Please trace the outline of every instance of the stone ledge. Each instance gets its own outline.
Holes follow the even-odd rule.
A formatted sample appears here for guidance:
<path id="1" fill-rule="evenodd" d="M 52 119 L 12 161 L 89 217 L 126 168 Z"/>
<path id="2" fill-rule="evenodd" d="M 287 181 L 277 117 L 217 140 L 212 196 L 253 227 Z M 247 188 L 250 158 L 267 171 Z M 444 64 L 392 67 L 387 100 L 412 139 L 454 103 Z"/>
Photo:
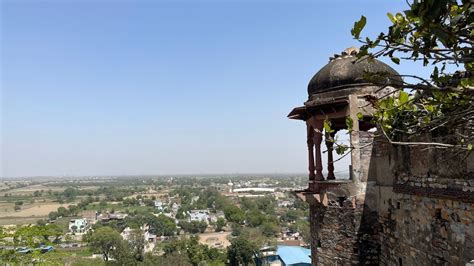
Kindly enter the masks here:
<path id="1" fill-rule="evenodd" d="M 405 184 L 394 184 L 393 191 L 396 193 L 408 194 L 433 198 L 437 198 L 453 200 L 470 203 L 474 203 L 474 192 L 462 191 L 462 190 L 446 188 L 447 189 L 434 188 L 426 187 L 412 186 Z"/>

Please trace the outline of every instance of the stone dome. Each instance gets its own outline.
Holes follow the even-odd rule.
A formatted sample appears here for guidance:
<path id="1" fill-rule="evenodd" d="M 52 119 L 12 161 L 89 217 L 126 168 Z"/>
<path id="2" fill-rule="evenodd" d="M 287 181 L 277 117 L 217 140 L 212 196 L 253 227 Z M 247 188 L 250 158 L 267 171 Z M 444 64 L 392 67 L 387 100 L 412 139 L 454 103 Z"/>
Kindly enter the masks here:
<path id="1" fill-rule="evenodd" d="M 400 86 L 402 80 L 399 76 L 399 73 L 386 64 L 376 59 L 370 60 L 366 58 L 358 59 L 356 55 L 358 51 L 356 48 L 348 48 L 340 55 L 335 55 L 335 58 L 330 58 L 330 62 L 322 68 L 313 76 L 308 85 L 308 93 L 309 97 L 315 94 L 329 91 L 333 91 L 345 88 L 373 84 L 363 79 L 365 72 L 374 73 L 387 73 L 390 78 L 388 77 L 381 83 L 394 86 Z"/>

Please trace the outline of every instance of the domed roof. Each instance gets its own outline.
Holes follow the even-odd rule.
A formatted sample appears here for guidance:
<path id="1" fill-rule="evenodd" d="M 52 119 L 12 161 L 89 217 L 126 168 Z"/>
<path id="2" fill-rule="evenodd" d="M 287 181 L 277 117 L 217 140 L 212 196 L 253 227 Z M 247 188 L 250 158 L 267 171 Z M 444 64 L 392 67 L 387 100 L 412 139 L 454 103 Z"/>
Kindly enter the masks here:
<path id="1" fill-rule="evenodd" d="M 386 64 L 376 59 L 370 60 L 363 58 L 358 59 L 356 55 L 358 51 L 356 48 L 348 48 L 340 55 L 336 55 L 336 57 L 331 59 L 331 61 L 316 73 L 310 81 L 308 85 L 308 94 L 310 98 L 314 94 L 328 91 L 332 91 L 350 87 L 365 85 L 370 85 L 371 83 L 363 79 L 366 72 L 371 73 L 387 73 L 387 77 L 383 84 L 386 84 L 396 86 L 401 84 L 402 80 L 397 72 L 392 68 Z"/>

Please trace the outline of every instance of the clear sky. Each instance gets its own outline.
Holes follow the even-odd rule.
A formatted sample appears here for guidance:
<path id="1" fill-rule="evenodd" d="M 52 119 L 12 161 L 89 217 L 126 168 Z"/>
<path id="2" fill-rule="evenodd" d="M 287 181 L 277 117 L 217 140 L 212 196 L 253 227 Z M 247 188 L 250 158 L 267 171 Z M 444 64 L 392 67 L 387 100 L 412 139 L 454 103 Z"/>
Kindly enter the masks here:
<path id="1" fill-rule="evenodd" d="M 389 23 L 386 13 L 407 9 L 403 0 L 343 1 L 216 1 L 47 1 L 3 0 L 1 6 L 1 105 L 2 155 L 1 176 L 174 174 L 211 173 L 303 173 L 307 170 L 305 127 L 303 122 L 289 120 L 285 117 L 293 107 L 302 105 L 306 98 L 307 83 L 314 73 L 328 62 L 328 57 L 358 43 L 349 35 L 352 25 L 363 13 L 369 20 L 364 33 L 373 36 L 386 29 Z"/>

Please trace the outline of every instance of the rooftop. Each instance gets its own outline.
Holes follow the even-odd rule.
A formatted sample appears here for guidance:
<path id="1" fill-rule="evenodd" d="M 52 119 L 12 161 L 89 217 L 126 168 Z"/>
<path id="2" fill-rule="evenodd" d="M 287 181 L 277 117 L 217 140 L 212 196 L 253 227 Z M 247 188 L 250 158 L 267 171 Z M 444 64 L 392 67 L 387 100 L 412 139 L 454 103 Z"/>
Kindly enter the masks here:
<path id="1" fill-rule="evenodd" d="M 348 48 L 339 55 L 335 55 L 335 57 L 331 58 L 330 62 L 318 71 L 309 82 L 308 87 L 308 94 L 310 99 L 315 94 L 328 91 L 332 91 L 350 87 L 369 85 L 372 83 L 364 79 L 365 73 L 380 73 L 385 75 L 386 79 L 383 83 L 390 85 L 400 85 L 402 81 L 398 73 L 392 68 L 386 64 L 376 59 L 370 59 L 366 57 L 357 58 L 358 48 Z"/>
<path id="2" fill-rule="evenodd" d="M 278 246 L 277 252 L 280 257 L 280 258 L 284 263 L 285 265 L 302 264 L 306 264 L 311 265 L 311 260 L 310 253 L 311 255 L 311 250 L 307 248 L 292 246 Z"/>

